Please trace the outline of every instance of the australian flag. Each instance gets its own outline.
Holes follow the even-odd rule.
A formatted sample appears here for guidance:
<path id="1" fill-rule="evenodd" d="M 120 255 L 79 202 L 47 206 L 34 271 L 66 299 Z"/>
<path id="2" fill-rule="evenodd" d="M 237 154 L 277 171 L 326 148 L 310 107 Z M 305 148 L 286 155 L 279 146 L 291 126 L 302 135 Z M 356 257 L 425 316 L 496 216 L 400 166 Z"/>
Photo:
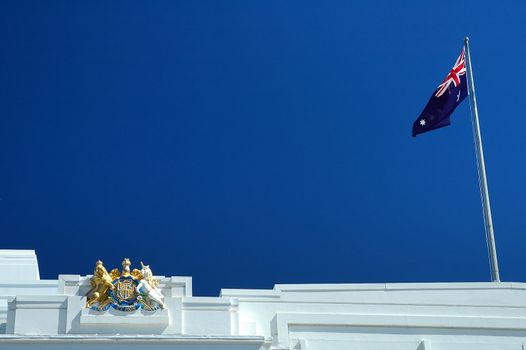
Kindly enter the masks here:
<path id="1" fill-rule="evenodd" d="M 468 93 L 466 76 L 465 53 L 464 47 L 461 53 L 452 69 L 430 98 L 423 111 L 413 124 L 412 133 L 413 137 L 419 134 L 450 125 L 450 116 L 455 109 L 466 97 Z"/>

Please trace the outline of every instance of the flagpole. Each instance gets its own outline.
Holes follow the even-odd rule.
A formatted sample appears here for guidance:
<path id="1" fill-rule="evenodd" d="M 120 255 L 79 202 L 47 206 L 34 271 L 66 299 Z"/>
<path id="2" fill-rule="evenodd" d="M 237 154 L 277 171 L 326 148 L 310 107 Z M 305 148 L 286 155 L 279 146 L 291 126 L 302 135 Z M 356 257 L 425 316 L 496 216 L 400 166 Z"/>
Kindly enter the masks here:
<path id="1" fill-rule="evenodd" d="M 489 259 L 490 261 L 491 277 L 493 282 L 500 282 L 499 272 L 494 233 L 491 211 L 485 165 L 478 114 L 473 76 L 469 46 L 469 39 L 467 36 L 464 42 L 466 54 L 468 87 L 468 94 L 470 97 L 470 107 L 472 118 L 472 124 L 477 162 L 477 167 L 484 222 Z"/>

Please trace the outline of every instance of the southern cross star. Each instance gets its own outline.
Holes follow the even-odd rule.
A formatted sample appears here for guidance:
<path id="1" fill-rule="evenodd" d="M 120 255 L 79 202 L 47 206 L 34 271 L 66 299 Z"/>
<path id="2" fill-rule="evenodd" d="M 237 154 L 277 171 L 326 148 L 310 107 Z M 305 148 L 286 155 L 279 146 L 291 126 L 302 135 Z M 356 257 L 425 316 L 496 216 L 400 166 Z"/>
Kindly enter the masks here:
<path id="1" fill-rule="evenodd" d="M 420 119 L 420 124 L 421 126 L 425 126 L 426 124 L 426 122 L 423 118 L 421 121 Z"/>

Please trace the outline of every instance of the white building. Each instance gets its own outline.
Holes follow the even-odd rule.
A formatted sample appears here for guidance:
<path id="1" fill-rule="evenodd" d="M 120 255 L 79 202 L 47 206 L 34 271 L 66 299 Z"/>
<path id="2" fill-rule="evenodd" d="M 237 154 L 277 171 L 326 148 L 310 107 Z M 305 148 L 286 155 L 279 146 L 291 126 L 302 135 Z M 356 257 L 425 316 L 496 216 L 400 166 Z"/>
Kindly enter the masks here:
<path id="1" fill-rule="evenodd" d="M 336 284 L 276 285 L 270 290 L 241 290 L 223 289 L 219 297 L 193 297 L 191 277 L 156 277 L 164 297 L 165 308 L 152 311 L 141 309 L 124 312 L 111 307 L 104 312 L 86 308 L 86 294 L 90 288 L 90 276 L 70 275 L 59 275 L 58 280 L 43 280 L 39 278 L 38 263 L 34 251 L 22 250 L 0 250 L 0 349 L 200 349 L 292 349 L 296 350 L 345 349 L 456 350 L 483 349 L 526 350 L 526 283 L 437 283 L 415 284 Z"/>

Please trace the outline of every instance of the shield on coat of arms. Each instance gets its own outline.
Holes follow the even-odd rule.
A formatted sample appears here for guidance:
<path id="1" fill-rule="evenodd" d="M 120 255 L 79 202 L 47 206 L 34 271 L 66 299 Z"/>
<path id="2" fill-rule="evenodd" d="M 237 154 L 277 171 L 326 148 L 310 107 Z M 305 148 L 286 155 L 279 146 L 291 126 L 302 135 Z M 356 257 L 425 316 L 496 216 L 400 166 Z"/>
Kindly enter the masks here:
<path id="1" fill-rule="evenodd" d="M 125 279 L 119 279 L 116 284 L 115 287 L 116 291 L 116 295 L 118 299 L 123 301 L 125 300 L 129 300 L 135 298 L 136 291 L 135 290 L 135 284 L 131 281 L 133 280 Z"/>
<path id="2" fill-rule="evenodd" d="M 137 299 L 138 293 L 136 289 L 138 283 L 135 279 L 130 276 L 121 276 L 113 281 L 112 283 L 115 287 L 114 290 L 110 290 L 109 294 L 113 301 L 109 306 L 117 310 L 127 312 L 136 310 L 140 308 L 141 306 Z"/>

